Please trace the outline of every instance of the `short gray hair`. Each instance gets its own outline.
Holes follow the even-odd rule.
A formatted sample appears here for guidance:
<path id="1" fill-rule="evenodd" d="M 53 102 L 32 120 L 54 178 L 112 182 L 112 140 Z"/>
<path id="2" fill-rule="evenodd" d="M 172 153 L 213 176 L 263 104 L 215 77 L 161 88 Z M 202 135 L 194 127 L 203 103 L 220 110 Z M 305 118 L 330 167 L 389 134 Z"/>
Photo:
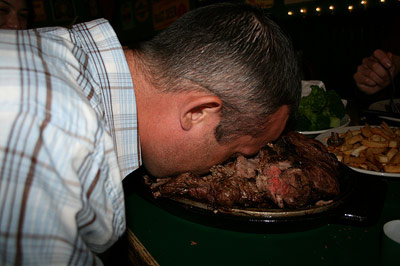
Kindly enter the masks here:
<path id="1" fill-rule="evenodd" d="M 300 77 L 296 57 L 290 41 L 277 24 L 270 19 L 261 9 L 250 5 L 240 4 L 220 3 L 199 8 L 187 13 L 166 29 L 150 40 L 140 43 L 135 48 L 145 64 L 152 81 L 159 89 L 169 92 L 178 92 L 190 90 L 203 90 L 220 97 L 223 103 L 221 120 L 215 131 L 216 139 L 220 142 L 228 142 L 244 135 L 250 135 L 256 137 L 263 133 L 265 125 L 270 115 L 274 113 L 281 105 L 288 105 L 292 111 L 297 110 L 301 89 Z"/>

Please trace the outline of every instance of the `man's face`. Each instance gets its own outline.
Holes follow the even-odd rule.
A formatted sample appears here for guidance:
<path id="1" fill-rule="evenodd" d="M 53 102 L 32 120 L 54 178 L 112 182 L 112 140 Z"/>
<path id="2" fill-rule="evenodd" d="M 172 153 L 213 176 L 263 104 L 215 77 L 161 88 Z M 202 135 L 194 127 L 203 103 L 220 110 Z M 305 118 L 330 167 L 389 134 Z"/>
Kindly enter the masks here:
<path id="1" fill-rule="evenodd" d="M 289 112 L 287 107 L 283 106 L 278 112 L 273 115 L 272 119 L 268 122 L 265 134 L 257 138 L 249 136 L 243 136 L 228 144 L 221 144 L 216 141 L 214 131 L 217 124 L 210 126 L 210 130 L 206 134 L 176 139 L 172 136 L 163 141 L 159 141 L 150 147 L 146 147 L 142 154 L 144 163 L 148 171 L 153 175 L 158 177 L 173 176 L 185 172 L 191 172 L 199 174 L 205 173 L 209 171 L 210 167 L 216 164 L 220 164 L 236 154 L 252 155 L 258 152 L 263 146 L 279 137 L 285 127 Z"/>
<path id="2" fill-rule="evenodd" d="M 27 29 L 27 22 L 29 14 L 29 9 L 27 8 L 25 0 L 0 0 L 0 29 Z"/>

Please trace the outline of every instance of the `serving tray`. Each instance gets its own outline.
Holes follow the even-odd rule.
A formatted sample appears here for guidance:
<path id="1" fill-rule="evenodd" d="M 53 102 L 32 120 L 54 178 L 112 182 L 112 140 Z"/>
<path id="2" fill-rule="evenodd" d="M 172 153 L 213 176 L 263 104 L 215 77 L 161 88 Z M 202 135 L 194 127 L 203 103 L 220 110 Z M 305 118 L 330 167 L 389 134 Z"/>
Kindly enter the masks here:
<path id="1" fill-rule="evenodd" d="M 321 206 L 312 206 L 300 209 L 262 208 L 226 207 L 212 206 L 203 202 L 181 197 L 167 198 L 154 198 L 148 186 L 144 184 L 143 177 L 145 170 L 138 171 L 125 179 L 124 188 L 134 188 L 132 192 L 136 193 L 148 201 L 176 216 L 196 223 L 227 230 L 257 233 L 279 233 L 309 230 L 329 223 L 344 224 L 363 226 L 375 224 L 379 218 L 381 212 L 386 191 L 386 180 L 373 178 L 353 171 L 341 163 L 339 179 L 342 192 L 328 204 Z"/>

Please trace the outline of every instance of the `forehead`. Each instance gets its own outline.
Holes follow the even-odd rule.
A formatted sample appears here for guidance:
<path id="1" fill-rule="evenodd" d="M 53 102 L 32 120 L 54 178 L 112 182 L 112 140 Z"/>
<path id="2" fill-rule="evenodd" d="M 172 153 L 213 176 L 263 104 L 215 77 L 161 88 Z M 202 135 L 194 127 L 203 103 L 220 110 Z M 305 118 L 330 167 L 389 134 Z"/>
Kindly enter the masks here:
<path id="1" fill-rule="evenodd" d="M 289 110 L 287 106 L 281 106 L 277 112 L 273 114 L 263 126 L 265 129 L 264 133 L 257 137 L 248 136 L 244 136 L 239 139 L 239 144 L 242 149 L 251 151 L 255 152 L 262 147 L 266 145 L 266 144 L 275 140 L 280 136 L 284 129 L 289 116 Z"/>

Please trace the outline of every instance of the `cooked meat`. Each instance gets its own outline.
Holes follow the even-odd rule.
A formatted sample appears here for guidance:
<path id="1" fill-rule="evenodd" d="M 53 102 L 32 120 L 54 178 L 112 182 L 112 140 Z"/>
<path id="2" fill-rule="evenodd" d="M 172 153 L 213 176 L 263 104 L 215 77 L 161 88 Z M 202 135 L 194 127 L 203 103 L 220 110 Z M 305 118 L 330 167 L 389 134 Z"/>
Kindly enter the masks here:
<path id="1" fill-rule="evenodd" d="M 246 158 L 240 155 L 233 161 L 214 166 L 210 169 L 210 173 L 204 176 L 198 176 L 191 173 L 182 174 L 176 177 L 161 178 L 152 183 L 150 187 L 155 197 L 170 197 L 179 196 L 198 200 L 216 206 L 234 207 L 232 206 L 255 207 L 269 206 L 273 203 L 280 208 L 299 208 L 312 205 L 316 203 L 327 202 L 340 192 L 337 176 L 339 164 L 335 156 L 331 155 L 320 142 L 295 132 L 289 132 L 274 143 L 268 145 L 259 151 L 257 155 L 251 158 Z"/>

